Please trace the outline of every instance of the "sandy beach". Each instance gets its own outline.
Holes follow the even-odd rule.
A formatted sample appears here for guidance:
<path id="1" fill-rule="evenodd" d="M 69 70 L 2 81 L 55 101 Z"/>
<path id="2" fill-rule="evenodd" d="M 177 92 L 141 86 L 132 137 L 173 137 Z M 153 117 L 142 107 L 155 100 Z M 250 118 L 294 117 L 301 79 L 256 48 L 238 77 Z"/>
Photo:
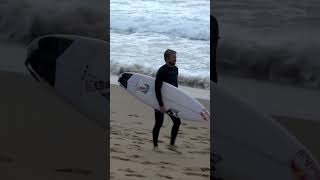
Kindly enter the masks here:
<path id="1" fill-rule="evenodd" d="M 189 180 L 202 179 L 209 179 L 210 171 L 210 133 L 209 124 L 204 122 L 200 122 L 182 121 L 176 143 L 178 147 L 175 152 L 168 149 L 172 124 L 170 117 L 165 117 L 164 125 L 161 129 L 159 137 L 159 150 L 153 150 L 152 137 L 152 130 L 154 123 L 154 112 L 152 108 L 139 101 L 116 85 L 111 85 L 110 123 L 111 127 L 110 142 L 110 165 L 111 179 L 117 180 L 152 179 L 185 179 Z M 200 100 L 209 110 L 209 100 Z"/>
<path id="2" fill-rule="evenodd" d="M 96 124 L 85 117 L 55 93 L 54 90 L 37 82 L 31 77 L 23 72 L 24 49 L 13 45 L 7 49 L 3 48 L 4 52 L 8 58 L 0 67 L 11 65 L 10 69 L 2 69 L 0 72 L 0 80 L 1 84 L 0 95 L 0 140 L 1 144 L 0 155 L 0 179 L 71 179 L 102 179 L 106 174 L 106 146 L 105 142 L 106 132 Z M 15 66 L 22 69 L 14 69 L 18 72 L 10 72 Z M 9 54 L 9 50 L 15 51 Z"/>

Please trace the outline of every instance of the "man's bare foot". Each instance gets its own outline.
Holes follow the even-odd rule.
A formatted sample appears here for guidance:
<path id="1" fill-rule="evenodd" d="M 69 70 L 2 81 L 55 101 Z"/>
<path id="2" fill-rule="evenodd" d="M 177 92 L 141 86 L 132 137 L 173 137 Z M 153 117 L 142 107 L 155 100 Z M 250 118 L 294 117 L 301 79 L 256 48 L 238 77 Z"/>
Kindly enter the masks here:
<path id="1" fill-rule="evenodd" d="M 177 153 L 182 154 L 179 150 L 178 152 L 178 146 L 174 145 L 170 145 L 172 144 L 168 145 L 168 149 Z"/>
<path id="2" fill-rule="evenodd" d="M 159 152 L 162 153 L 162 152 L 159 148 L 158 146 L 154 146 L 153 149 L 153 151 Z"/>

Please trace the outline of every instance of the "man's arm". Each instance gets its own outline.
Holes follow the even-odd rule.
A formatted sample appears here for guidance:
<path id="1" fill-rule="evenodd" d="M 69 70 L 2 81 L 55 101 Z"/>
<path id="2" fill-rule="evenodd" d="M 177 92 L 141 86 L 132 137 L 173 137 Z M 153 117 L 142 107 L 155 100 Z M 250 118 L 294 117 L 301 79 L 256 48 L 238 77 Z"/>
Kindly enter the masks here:
<path id="1" fill-rule="evenodd" d="M 163 82 L 163 77 L 161 69 L 157 72 L 157 73 L 155 81 L 155 89 L 156 97 L 158 101 L 160 107 L 163 106 L 162 96 L 161 93 L 161 89 Z"/>

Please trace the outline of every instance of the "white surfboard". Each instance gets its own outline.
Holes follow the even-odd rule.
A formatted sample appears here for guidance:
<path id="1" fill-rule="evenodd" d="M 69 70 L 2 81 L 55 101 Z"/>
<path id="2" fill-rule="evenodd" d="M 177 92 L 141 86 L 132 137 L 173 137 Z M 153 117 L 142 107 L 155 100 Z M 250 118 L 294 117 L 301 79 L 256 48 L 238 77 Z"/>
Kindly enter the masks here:
<path id="1" fill-rule="evenodd" d="M 216 178 L 235 180 L 271 180 L 320 180 L 320 167 L 318 163 L 309 151 L 292 135 L 276 121 L 255 109 L 242 100 L 233 96 L 224 89 L 211 82 L 211 91 L 213 95 L 211 107 L 214 115 L 211 125 L 211 138 L 213 141 L 211 148 L 211 158 L 215 171 Z"/>
<path id="2" fill-rule="evenodd" d="M 185 120 L 209 120 L 209 113 L 207 109 L 198 101 L 194 98 L 172 85 L 164 82 L 161 89 L 163 102 L 165 107 L 168 111 L 167 113 Z M 155 93 L 155 79 L 149 76 L 137 73 L 126 72 L 121 74 L 118 81 L 121 87 L 125 89 L 132 95 L 146 104 L 150 106 L 155 109 L 159 110 L 159 105 Z"/>
<path id="3" fill-rule="evenodd" d="M 105 41 L 77 36 L 71 35 L 47 35 L 32 41 L 28 47 L 28 53 L 25 65 L 30 72 L 38 81 L 43 82 L 54 88 L 56 92 L 76 108 L 80 112 L 89 118 L 95 121 L 104 128 L 107 128 L 107 124 L 109 97 L 109 65 L 107 62 L 107 56 L 109 43 Z"/>

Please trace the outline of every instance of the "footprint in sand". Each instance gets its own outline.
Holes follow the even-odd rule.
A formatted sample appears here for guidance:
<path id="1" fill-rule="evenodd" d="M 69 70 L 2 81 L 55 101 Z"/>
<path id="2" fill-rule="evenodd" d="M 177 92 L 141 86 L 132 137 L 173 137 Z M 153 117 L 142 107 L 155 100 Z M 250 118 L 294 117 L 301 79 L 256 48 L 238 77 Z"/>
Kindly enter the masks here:
<path id="1" fill-rule="evenodd" d="M 205 177 L 209 177 L 209 175 L 205 174 L 198 173 L 192 172 L 185 172 L 186 175 L 191 176 L 196 176 Z"/>
<path id="2" fill-rule="evenodd" d="M 135 114 L 131 114 L 127 115 L 130 117 L 134 117 L 138 118 L 139 116 Z"/>
<path id="3" fill-rule="evenodd" d="M 124 161 L 131 161 L 131 160 L 127 158 L 123 158 L 118 156 L 112 156 L 113 159 L 116 159 Z"/>
<path id="4" fill-rule="evenodd" d="M 188 151 L 189 153 L 194 154 L 208 154 L 211 152 L 207 151 Z"/>
<path id="5" fill-rule="evenodd" d="M 200 168 L 201 171 L 206 172 L 210 171 L 210 168 Z"/>
<path id="6" fill-rule="evenodd" d="M 189 138 L 192 140 L 199 140 L 201 139 L 195 138 Z"/>
<path id="7" fill-rule="evenodd" d="M 157 176 L 162 177 L 168 179 L 173 179 L 173 177 L 167 175 L 157 174 L 156 173 Z"/>
<path id="8" fill-rule="evenodd" d="M 184 145 L 184 147 L 189 148 L 194 148 L 192 146 L 188 145 Z"/>
<path id="9" fill-rule="evenodd" d="M 137 134 L 147 135 L 147 133 L 143 132 L 141 132 L 135 131 L 136 135 Z"/>
<path id="10" fill-rule="evenodd" d="M 126 153 L 123 151 L 119 150 L 115 148 L 111 148 L 111 152 L 120 153 Z"/>
<path id="11" fill-rule="evenodd" d="M 133 141 L 133 143 L 140 144 L 142 145 L 146 143 L 144 143 L 139 141 Z"/>
<path id="12" fill-rule="evenodd" d="M 186 127 L 186 129 L 192 129 L 196 130 L 200 128 L 194 127 Z"/>
<path id="13" fill-rule="evenodd" d="M 142 138 L 142 140 L 146 142 L 151 141 L 153 141 L 147 138 Z"/>
<path id="14" fill-rule="evenodd" d="M 153 148 L 153 151 L 157 153 L 165 153 L 162 151 L 158 148 Z"/>
<path id="15" fill-rule="evenodd" d="M 149 161 L 145 161 L 140 164 L 147 165 L 154 165 L 155 163 Z"/>
<path id="16" fill-rule="evenodd" d="M 205 144 L 210 144 L 206 141 L 201 141 L 198 143 Z"/>
<path id="17" fill-rule="evenodd" d="M 161 164 L 170 165 L 175 165 L 175 164 L 168 162 L 162 161 L 158 162 Z"/>
<path id="18" fill-rule="evenodd" d="M 130 138 L 130 139 L 140 141 L 142 141 L 142 139 L 138 137 L 134 137 Z M 135 141 L 135 142 L 136 142 L 137 141 Z"/>
<path id="19" fill-rule="evenodd" d="M 191 168 L 187 167 L 189 168 L 184 168 L 185 171 L 193 171 L 195 169 Z"/>
<path id="20" fill-rule="evenodd" d="M 205 136 L 196 136 L 196 138 L 203 139 L 207 139 L 207 137 Z"/>
<path id="21" fill-rule="evenodd" d="M 125 169 L 117 169 L 120 171 L 131 173 L 132 173 L 136 172 L 134 171 L 129 168 Z"/>
<path id="22" fill-rule="evenodd" d="M 139 148 L 141 147 L 139 145 L 131 144 L 129 145 L 128 146 L 128 150 L 130 147 Z"/>
<path id="23" fill-rule="evenodd" d="M 127 156 L 133 158 L 139 158 L 143 156 L 137 155 L 130 155 L 132 156 Z"/>
<path id="24" fill-rule="evenodd" d="M 132 139 L 141 141 L 143 139 L 138 136 L 133 135 L 131 138 Z"/>
<path id="25" fill-rule="evenodd" d="M 121 135 L 121 131 L 111 131 L 111 134 L 114 135 Z"/>
<path id="26" fill-rule="evenodd" d="M 146 176 L 139 174 L 126 174 L 125 176 L 133 177 L 137 177 L 141 178 L 146 177 Z"/>
<path id="27" fill-rule="evenodd" d="M 139 147 L 141 146 L 136 146 L 132 147 L 128 147 L 128 149 L 133 150 L 141 151 L 143 150 Z"/>
<path id="28" fill-rule="evenodd" d="M 169 145 L 167 145 L 167 149 L 178 154 L 182 154 L 182 152 L 178 150 L 178 147 Z"/>
<path id="29" fill-rule="evenodd" d="M 119 138 L 115 138 L 113 139 L 125 140 L 127 139 L 123 138 L 117 137 Z"/>

